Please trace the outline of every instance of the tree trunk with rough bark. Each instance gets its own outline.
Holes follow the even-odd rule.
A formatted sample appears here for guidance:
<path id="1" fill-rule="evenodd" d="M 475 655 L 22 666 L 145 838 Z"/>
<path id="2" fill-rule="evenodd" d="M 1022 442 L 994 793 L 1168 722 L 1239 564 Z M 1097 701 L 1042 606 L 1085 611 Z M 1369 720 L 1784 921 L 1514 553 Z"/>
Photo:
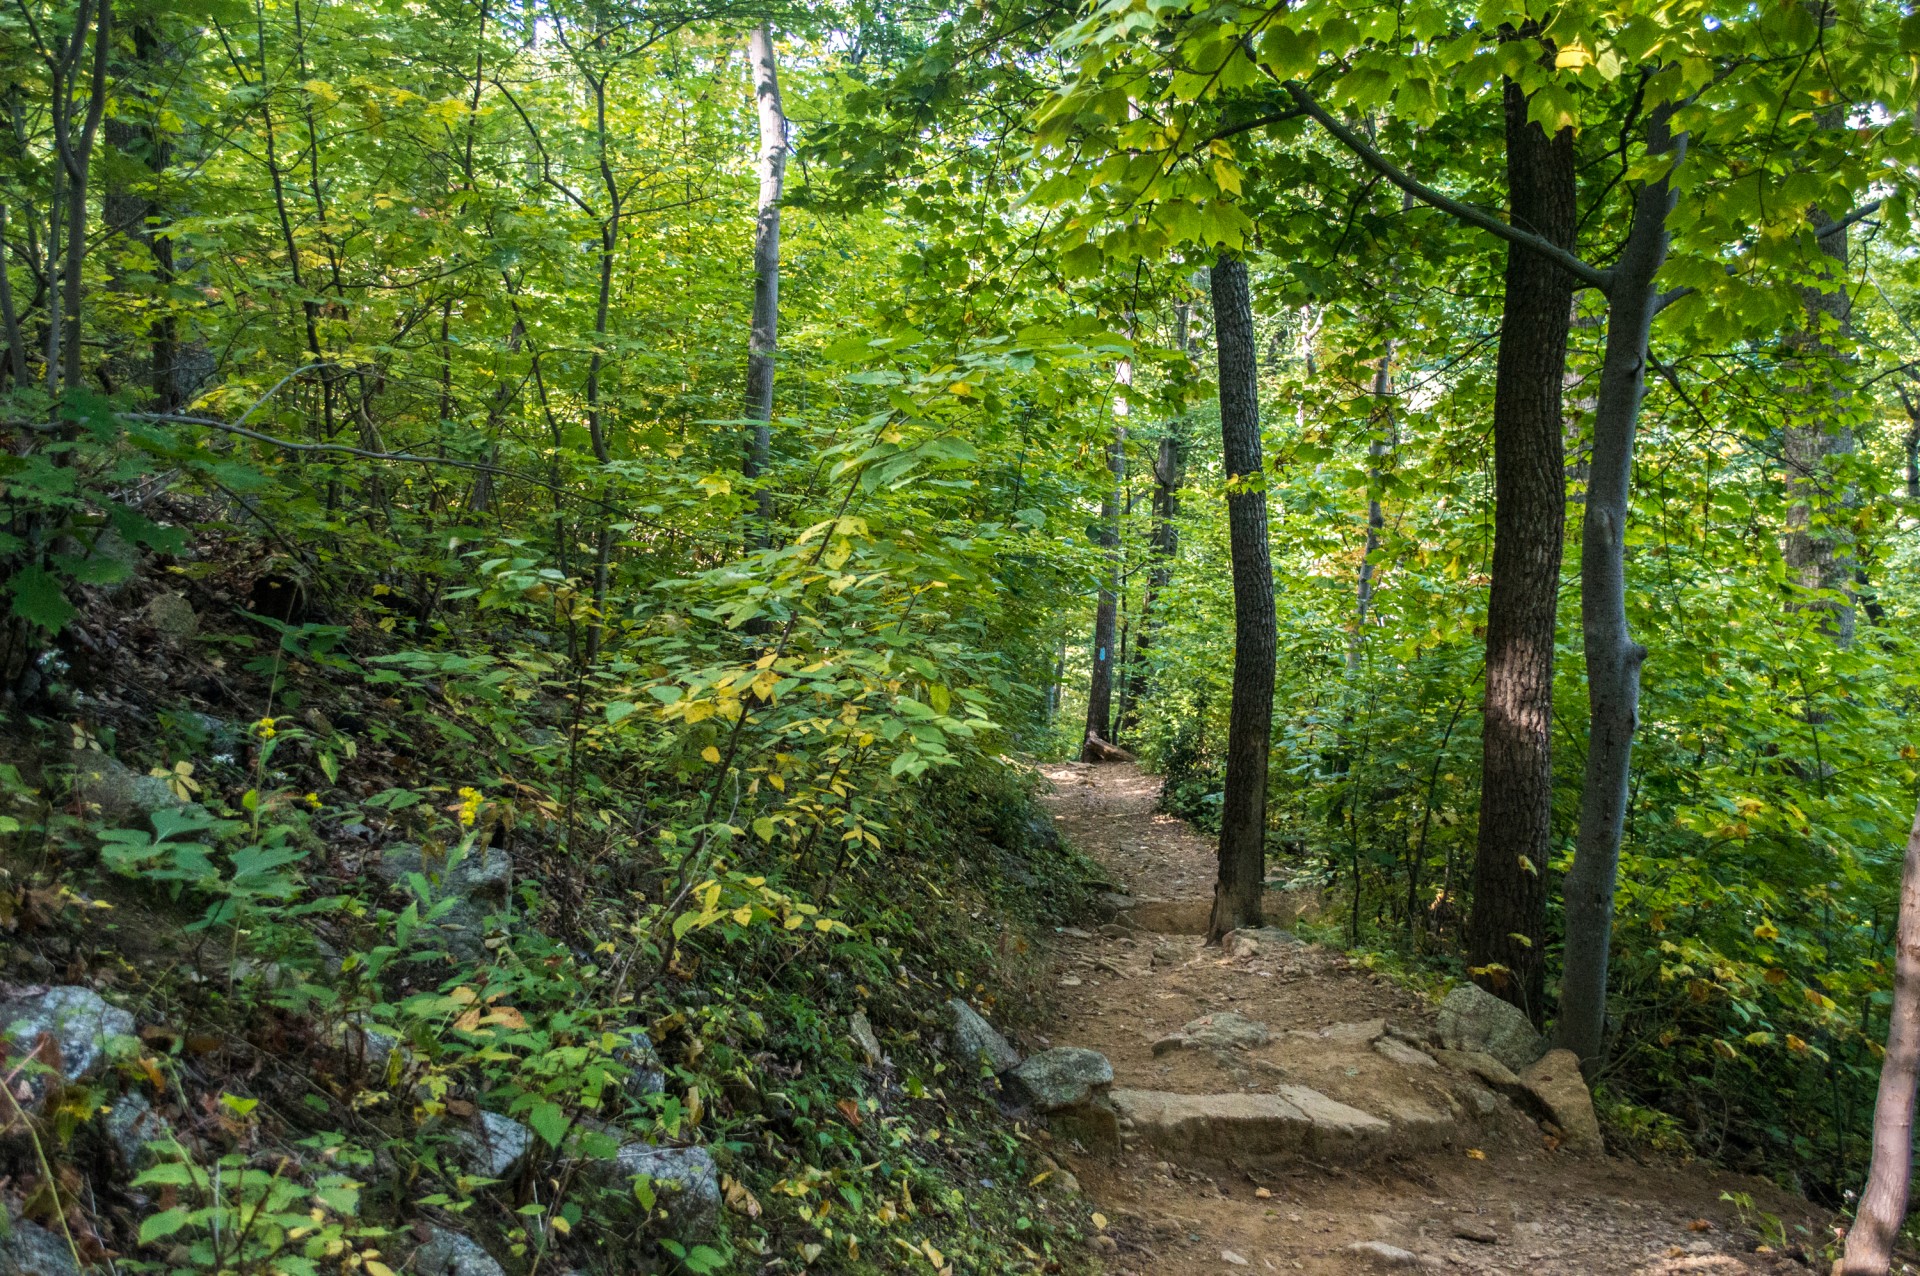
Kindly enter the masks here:
<path id="1" fill-rule="evenodd" d="M 1904 859 L 1896 934 L 1895 981 L 1886 1045 L 1875 1108 L 1869 1172 L 1841 1260 L 1833 1268 L 1834 1276 L 1885 1276 L 1890 1267 L 1893 1245 L 1905 1218 L 1910 1189 L 1916 1080 L 1920 1077 L 1920 812 L 1916 812 Z"/>
<path id="2" fill-rule="evenodd" d="M 1468 934 L 1469 962 L 1479 983 L 1541 1020 L 1544 980 L 1544 921 L 1551 828 L 1552 774 L 1550 741 L 1556 623 L 1565 505 L 1562 395 L 1574 280 L 1563 268 L 1521 247 L 1508 247 L 1493 417 L 1495 501 L 1492 577 L 1487 619 L 1481 803 Z M 1573 247 L 1578 216 L 1571 131 L 1550 137 L 1527 119 L 1527 97 L 1510 81 L 1503 92 L 1511 223 L 1567 250 Z"/>
<path id="3" fill-rule="evenodd" d="M 1651 324 L 1659 305 L 1654 282 L 1668 251 L 1667 219 L 1674 203 L 1669 170 L 1637 191 L 1630 233 L 1614 270 L 1582 530 L 1582 615 L 1590 713 L 1589 739 L 1575 859 L 1564 883 L 1565 937 L 1563 979 L 1556 1033 L 1559 1044 L 1576 1052 L 1590 1077 L 1604 1058 L 1606 996 L 1613 902 L 1626 808 L 1642 666 L 1648 652 L 1631 637 L 1626 610 L 1625 541 L 1637 421 L 1644 394 Z M 1686 137 L 1673 138 L 1668 128 L 1671 106 L 1660 106 L 1649 116 L 1647 153 L 1669 156 L 1674 168 L 1685 159 Z"/>
<path id="4" fill-rule="evenodd" d="M 1230 485 L 1227 500 L 1235 616 L 1234 672 L 1216 886 L 1206 942 L 1217 943 L 1232 929 L 1261 925 L 1267 788 L 1277 637 L 1260 430 L 1255 340 L 1247 269 L 1244 262 L 1223 255 L 1212 270 L 1224 469 Z"/>

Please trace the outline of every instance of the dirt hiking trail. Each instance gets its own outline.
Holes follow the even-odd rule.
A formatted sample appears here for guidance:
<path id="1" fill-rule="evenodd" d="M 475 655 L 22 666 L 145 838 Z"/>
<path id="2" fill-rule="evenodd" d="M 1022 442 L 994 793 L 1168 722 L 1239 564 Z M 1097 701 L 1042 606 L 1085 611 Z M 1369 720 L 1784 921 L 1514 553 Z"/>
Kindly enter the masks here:
<path id="1" fill-rule="evenodd" d="M 1056 1135 L 1062 1158 L 1108 1226 L 1098 1243 L 1110 1276 L 1183 1276 L 1237 1271 L 1332 1274 L 1414 1271 L 1581 1276 L 1684 1273 L 1807 1273 L 1793 1242 L 1823 1240 L 1821 1212 L 1765 1182 L 1689 1165 L 1656 1164 L 1572 1149 L 1578 1139 L 1490 1083 L 1454 1052 L 1433 1047 L 1434 1008 L 1332 951 L 1272 930 L 1230 937 L 1226 948 L 1205 949 L 1201 938 L 1213 876 L 1213 841 L 1155 808 L 1161 782 L 1132 764 L 1043 766 L 1052 791 L 1042 797 L 1063 837 L 1101 863 L 1132 900 L 1113 899 L 1115 918 L 1096 932 L 1064 927 L 1052 952 L 1053 1009 L 1037 1045 L 1091 1047 L 1111 1060 L 1118 1140 Z M 1784 1220 L 1791 1241 L 1783 1251 L 1767 1248 L 1721 1193 L 1748 1194 L 1757 1208 Z M 1292 921 L 1290 902 L 1273 896 L 1268 923 Z"/>

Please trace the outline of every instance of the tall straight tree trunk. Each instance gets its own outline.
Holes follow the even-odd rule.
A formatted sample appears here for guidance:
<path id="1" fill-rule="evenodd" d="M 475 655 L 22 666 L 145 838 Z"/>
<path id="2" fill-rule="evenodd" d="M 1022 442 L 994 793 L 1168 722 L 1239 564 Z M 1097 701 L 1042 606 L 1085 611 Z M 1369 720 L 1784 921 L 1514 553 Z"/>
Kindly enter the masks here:
<path id="1" fill-rule="evenodd" d="M 1355 629 L 1347 651 L 1346 669 L 1350 678 L 1359 671 L 1364 644 L 1364 637 L 1375 586 L 1373 555 L 1379 548 L 1384 527 L 1384 512 L 1377 488 L 1382 472 L 1382 463 L 1392 447 L 1395 424 L 1391 402 L 1393 342 L 1390 338 L 1377 365 L 1372 388 L 1376 406 L 1368 452 L 1369 500 L 1363 555 L 1357 572 Z"/>
<path id="2" fill-rule="evenodd" d="M 1468 935 L 1469 963 L 1481 984 L 1524 1009 L 1537 1024 L 1543 1010 L 1545 878 L 1550 847 L 1552 782 L 1550 740 L 1556 624 L 1565 503 L 1562 391 L 1575 280 L 1561 267 L 1520 247 L 1508 247 L 1493 417 L 1495 496 L 1493 564 L 1487 624 L 1481 803 Z M 1527 97 L 1509 80 L 1503 90 L 1511 223 L 1570 251 L 1575 239 L 1577 212 L 1573 146 L 1570 129 L 1549 137 L 1527 118 Z"/>
<path id="3" fill-rule="evenodd" d="M 1644 395 L 1651 323 L 1659 306 L 1654 284 L 1668 251 L 1667 219 L 1674 203 L 1670 169 L 1636 192 L 1631 230 L 1614 272 L 1582 531 L 1582 617 L 1590 714 L 1589 740 L 1575 859 L 1564 883 L 1565 935 L 1563 982 L 1556 1031 L 1559 1044 L 1577 1053 L 1590 1077 L 1604 1056 L 1606 995 L 1613 902 L 1625 816 L 1642 665 L 1648 652 L 1630 636 L 1625 597 L 1624 555 L 1637 420 Z M 1686 138 L 1669 134 L 1670 105 L 1654 109 L 1647 127 L 1648 156 L 1670 156 L 1673 168 L 1685 160 Z"/>
<path id="4" fill-rule="evenodd" d="M 1147 660 L 1162 619 L 1158 605 L 1161 593 L 1171 583 L 1173 563 L 1178 552 L 1179 491 L 1184 479 L 1184 429 L 1179 419 L 1165 424 L 1152 465 L 1154 486 L 1151 497 L 1152 529 L 1149 546 L 1150 560 L 1135 643 L 1130 660 L 1129 698 L 1118 729 L 1129 734 L 1139 717 L 1139 706 L 1151 695 L 1151 676 Z M 1175 347 L 1189 354 L 1190 307 L 1184 303 L 1175 306 Z"/>
<path id="5" fill-rule="evenodd" d="M 1246 263 L 1223 254 L 1212 270 L 1224 469 L 1228 480 L 1228 518 L 1235 615 L 1233 682 L 1216 886 L 1206 941 L 1217 944 L 1231 929 L 1261 925 L 1267 788 L 1277 637 L 1260 430 L 1255 340 Z"/>
<path id="6" fill-rule="evenodd" d="M 1873 1121 L 1872 1151 L 1868 1176 L 1841 1260 L 1834 1266 L 1834 1276 L 1884 1276 L 1889 1271 L 1893 1245 L 1905 1217 L 1909 1197 L 1916 1083 L 1920 1076 L 1920 815 L 1918 811 L 1909 836 L 1903 867 L 1896 936 L 1894 993 Z"/>
<path id="7" fill-rule="evenodd" d="M 787 139 L 770 26 L 763 22 L 749 33 L 748 45 L 759 129 L 759 196 L 753 248 L 754 294 L 746 384 L 746 416 L 755 423 L 742 471 L 748 479 L 763 479 L 770 462 L 775 366 L 778 338 L 781 212 Z M 773 494 L 761 487 L 756 496 L 758 515 L 764 526 L 773 518 Z"/>
<path id="8" fill-rule="evenodd" d="M 1122 359 L 1116 372 L 1115 427 L 1108 453 L 1108 465 L 1113 477 L 1112 489 L 1101 510 L 1101 537 L 1108 550 L 1107 574 L 1097 598 L 1083 760 L 1098 761 L 1092 742 L 1095 737 L 1110 741 L 1113 737 L 1115 669 L 1119 636 L 1118 604 L 1123 582 L 1123 560 L 1121 524 L 1126 466 L 1125 450 L 1128 401 L 1125 395 L 1132 382 L 1132 360 Z"/>

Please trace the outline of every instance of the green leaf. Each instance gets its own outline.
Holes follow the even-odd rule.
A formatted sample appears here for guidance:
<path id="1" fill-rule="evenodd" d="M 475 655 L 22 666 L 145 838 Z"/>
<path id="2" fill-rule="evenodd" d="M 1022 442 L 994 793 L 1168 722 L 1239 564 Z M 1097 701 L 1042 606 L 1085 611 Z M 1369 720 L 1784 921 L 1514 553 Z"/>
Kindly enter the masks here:
<path id="1" fill-rule="evenodd" d="M 59 633 L 78 612 L 66 599 L 57 580 L 42 567 L 30 566 L 18 571 L 8 583 L 8 590 L 12 596 L 12 613 L 32 623 L 51 634 Z"/>
<path id="2" fill-rule="evenodd" d="M 190 1212 L 181 1206 L 152 1215 L 142 1221 L 137 1234 L 140 1244 L 149 1244 L 178 1232 L 190 1222 Z"/>
<path id="3" fill-rule="evenodd" d="M 551 1146 L 558 1147 L 564 1139 L 569 1123 L 564 1111 L 555 1103 L 543 1102 L 535 1105 L 529 1114 L 528 1123 Z"/>

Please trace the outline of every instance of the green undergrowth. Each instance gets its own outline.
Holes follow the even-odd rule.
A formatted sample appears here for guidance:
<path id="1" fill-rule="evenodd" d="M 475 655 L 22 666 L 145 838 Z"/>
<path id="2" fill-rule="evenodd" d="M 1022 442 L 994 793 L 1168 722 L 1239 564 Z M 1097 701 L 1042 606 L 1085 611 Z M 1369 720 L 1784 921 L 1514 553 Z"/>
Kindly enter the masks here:
<path id="1" fill-rule="evenodd" d="M 1046 1132 L 1002 1115 L 985 1079 L 943 1057 L 946 999 L 963 995 L 1009 1026 L 1036 1014 L 1035 932 L 1080 917 L 1101 875 L 1034 817 L 1031 769 L 978 748 L 864 791 L 875 800 L 816 824 L 834 836 L 755 836 L 744 789 L 785 773 L 788 795 L 813 776 L 785 749 L 740 750 L 730 785 L 706 787 L 697 735 L 662 759 L 656 741 L 607 733 L 633 711 L 583 706 L 564 662 L 528 648 L 405 651 L 369 629 L 234 619 L 154 664 L 131 662 L 111 694 L 67 669 L 38 714 L 11 721 L 0 826 L 0 981 L 87 986 L 135 1015 L 139 1034 L 115 1041 L 112 1067 L 59 1090 L 0 1146 L 8 1209 L 121 1272 L 303 1273 L 398 1270 L 428 1223 L 474 1237 L 513 1272 L 1070 1272 L 1084 1269 L 1085 1204 L 1053 1188 Z M 597 1178 L 582 1167 L 630 1139 L 710 1151 L 725 1199 L 718 1228 L 679 1226 L 666 1182 Z M 528 1164 L 495 1182 L 461 1161 L 459 1136 L 483 1110 L 513 1118 L 534 1140 Z M 115 1161 L 106 1114 L 133 1094 L 165 1116 L 134 1166 Z M 452 883 L 503 853 L 512 875 L 499 896 L 469 904 Z M 419 870 L 381 878 L 373 869 L 395 845 L 421 847 Z M 853 1014 L 867 1015 L 887 1057 L 868 1061 L 850 1031 Z M 218 680 L 229 716 L 209 716 L 189 688 Z M 656 1093 L 637 1083 L 650 1046 L 665 1080 Z M 716 792 L 732 810 L 718 819 L 688 820 Z M 660 686 L 660 670 L 627 669 L 626 685 Z"/>

